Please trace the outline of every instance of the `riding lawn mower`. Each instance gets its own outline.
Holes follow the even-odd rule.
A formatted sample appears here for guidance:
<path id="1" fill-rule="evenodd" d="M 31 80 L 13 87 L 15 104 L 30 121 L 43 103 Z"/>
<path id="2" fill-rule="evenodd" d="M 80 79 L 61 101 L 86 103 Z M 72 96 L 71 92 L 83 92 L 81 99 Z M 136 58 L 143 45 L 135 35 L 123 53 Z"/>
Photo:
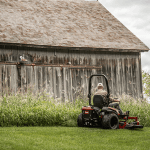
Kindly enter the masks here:
<path id="1" fill-rule="evenodd" d="M 108 81 L 106 76 L 102 74 L 94 74 L 96 75 L 91 75 L 89 81 L 89 91 L 88 95 L 89 101 L 89 106 L 83 106 L 82 109 L 82 113 L 78 116 L 77 123 L 79 127 L 100 127 L 104 129 L 128 129 L 143 128 L 143 126 L 138 124 L 140 123 L 139 122 L 137 117 L 130 117 L 129 115 L 129 111 L 126 111 L 126 113 L 120 114 L 118 110 L 114 108 L 109 106 L 109 100 L 110 94 L 109 90 Z M 106 99 L 104 102 L 104 97 L 101 95 L 94 95 L 93 100 L 93 106 L 91 103 L 91 81 L 94 76 L 99 76 L 104 77 L 106 84 L 107 90 L 107 94 Z M 134 121 L 130 123 L 126 123 L 128 122 L 126 121 L 130 119 L 133 119 Z"/>

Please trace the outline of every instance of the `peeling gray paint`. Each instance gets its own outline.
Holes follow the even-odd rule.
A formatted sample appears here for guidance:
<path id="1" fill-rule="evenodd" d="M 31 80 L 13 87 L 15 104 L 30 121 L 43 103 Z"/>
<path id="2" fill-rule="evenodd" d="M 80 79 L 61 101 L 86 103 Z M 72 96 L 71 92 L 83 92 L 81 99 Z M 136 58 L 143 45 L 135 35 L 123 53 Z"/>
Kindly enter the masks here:
<path id="1" fill-rule="evenodd" d="M 133 53 L 106 52 L 94 51 L 87 51 L 57 50 L 56 57 L 54 54 L 54 50 L 43 50 L 39 51 L 33 50 L 26 50 L 20 49 L 16 50 L 9 48 L 5 49 L 0 49 L 0 92 L 3 93 L 16 92 L 19 90 L 23 92 L 26 92 L 31 89 L 35 93 L 44 91 L 48 93 L 56 99 L 59 98 L 63 101 L 68 100 L 74 101 L 79 95 L 87 97 L 88 91 L 88 81 L 91 74 L 105 74 L 108 78 L 110 89 L 113 96 L 117 96 L 125 93 L 134 97 L 142 97 L 141 65 L 139 52 Z M 103 82 L 105 81 L 99 78 L 95 78 L 93 81 L 93 91 L 96 87 L 98 82 Z M 19 56 L 23 56 L 28 60 L 24 62 L 19 62 Z"/>

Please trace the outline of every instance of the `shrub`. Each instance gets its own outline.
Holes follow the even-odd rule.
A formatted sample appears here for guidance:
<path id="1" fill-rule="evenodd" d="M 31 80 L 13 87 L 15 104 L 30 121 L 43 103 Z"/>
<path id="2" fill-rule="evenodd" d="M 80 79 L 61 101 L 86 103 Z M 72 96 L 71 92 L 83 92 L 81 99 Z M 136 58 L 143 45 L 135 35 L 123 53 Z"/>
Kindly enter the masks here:
<path id="1" fill-rule="evenodd" d="M 24 94 L 19 94 L 8 96 L 4 96 L 0 98 L 0 126 L 77 126 L 77 118 L 78 116 L 81 112 L 81 107 L 89 104 L 87 100 L 86 101 L 82 99 L 78 99 L 73 102 L 67 102 L 65 103 L 61 102 L 57 102 L 44 93 L 43 94 L 34 96 L 30 93 L 23 95 Z M 150 104 L 144 100 L 136 100 L 128 96 L 124 96 L 120 97 L 121 102 L 120 106 L 123 110 L 124 111 L 130 111 L 130 116 L 138 116 L 140 123 L 145 126 L 150 126 Z"/>
<path id="2" fill-rule="evenodd" d="M 140 124 L 145 126 L 149 126 L 150 128 L 150 105 L 146 99 L 135 99 L 127 95 L 124 95 L 119 98 L 121 101 L 120 107 L 121 107 L 124 112 L 126 111 L 130 111 L 130 116 L 136 116 L 138 117 L 138 121 L 140 121 Z"/>
<path id="3" fill-rule="evenodd" d="M 51 126 L 55 125 L 68 126 L 76 126 L 76 121 L 79 113 L 80 113 L 83 102 L 77 100 L 73 103 L 56 103 L 54 99 L 49 99 L 49 97 L 45 94 L 34 96 L 31 94 L 24 95 L 22 94 L 18 94 L 10 96 L 5 96 L 0 98 L 0 126 Z"/>

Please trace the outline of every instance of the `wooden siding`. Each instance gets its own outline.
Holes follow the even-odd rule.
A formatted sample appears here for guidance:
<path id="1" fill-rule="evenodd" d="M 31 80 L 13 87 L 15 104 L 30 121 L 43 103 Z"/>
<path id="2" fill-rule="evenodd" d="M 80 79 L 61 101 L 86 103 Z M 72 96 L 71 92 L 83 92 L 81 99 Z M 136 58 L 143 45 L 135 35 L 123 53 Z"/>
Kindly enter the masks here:
<path id="1" fill-rule="evenodd" d="M 141 65 L 140 57 L 140 53 L 121 53 L 109 52 L 87 51 L 81 51 L 46 49 L 42 50 L 34 48 L 29 49 L 23 48 L 1 47 L 0 52 L 0 92 L 2 93 L 17 92 L 18 90 L 24 92 L 31 90 L 35 93 L 42 92 L 44 91 L 56 99 L 62 99 L 62 101 L 69 100 L 74 101 L 79 95 L 87 97 L 88 91 L 88 80 L 91 74 L 104 74 L 108 77 L 110 89 L 112 96 L 116 96 L 121 95 L 124 93 L 138 98 L 142 97 Z M 100 78 L 94 78 L 92 84 L 94 92 L 98 82 L 104 82 L 104 80 Z M 22 56 L 28 60 L 27 62 L 23 62 L 19 65 L 19 57 Z"/>

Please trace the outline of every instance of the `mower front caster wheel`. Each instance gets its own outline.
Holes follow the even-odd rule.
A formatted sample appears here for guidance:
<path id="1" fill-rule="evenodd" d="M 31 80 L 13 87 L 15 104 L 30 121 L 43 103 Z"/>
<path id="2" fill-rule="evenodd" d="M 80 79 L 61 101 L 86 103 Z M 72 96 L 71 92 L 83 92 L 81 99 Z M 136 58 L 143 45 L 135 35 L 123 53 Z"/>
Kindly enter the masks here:
<path id="1" fill-rule="evenodd" d="M 82 118 L 82 112 L 78 117 L 77 121 L 78 127 L 83 127 L 84 126 Z"/>

